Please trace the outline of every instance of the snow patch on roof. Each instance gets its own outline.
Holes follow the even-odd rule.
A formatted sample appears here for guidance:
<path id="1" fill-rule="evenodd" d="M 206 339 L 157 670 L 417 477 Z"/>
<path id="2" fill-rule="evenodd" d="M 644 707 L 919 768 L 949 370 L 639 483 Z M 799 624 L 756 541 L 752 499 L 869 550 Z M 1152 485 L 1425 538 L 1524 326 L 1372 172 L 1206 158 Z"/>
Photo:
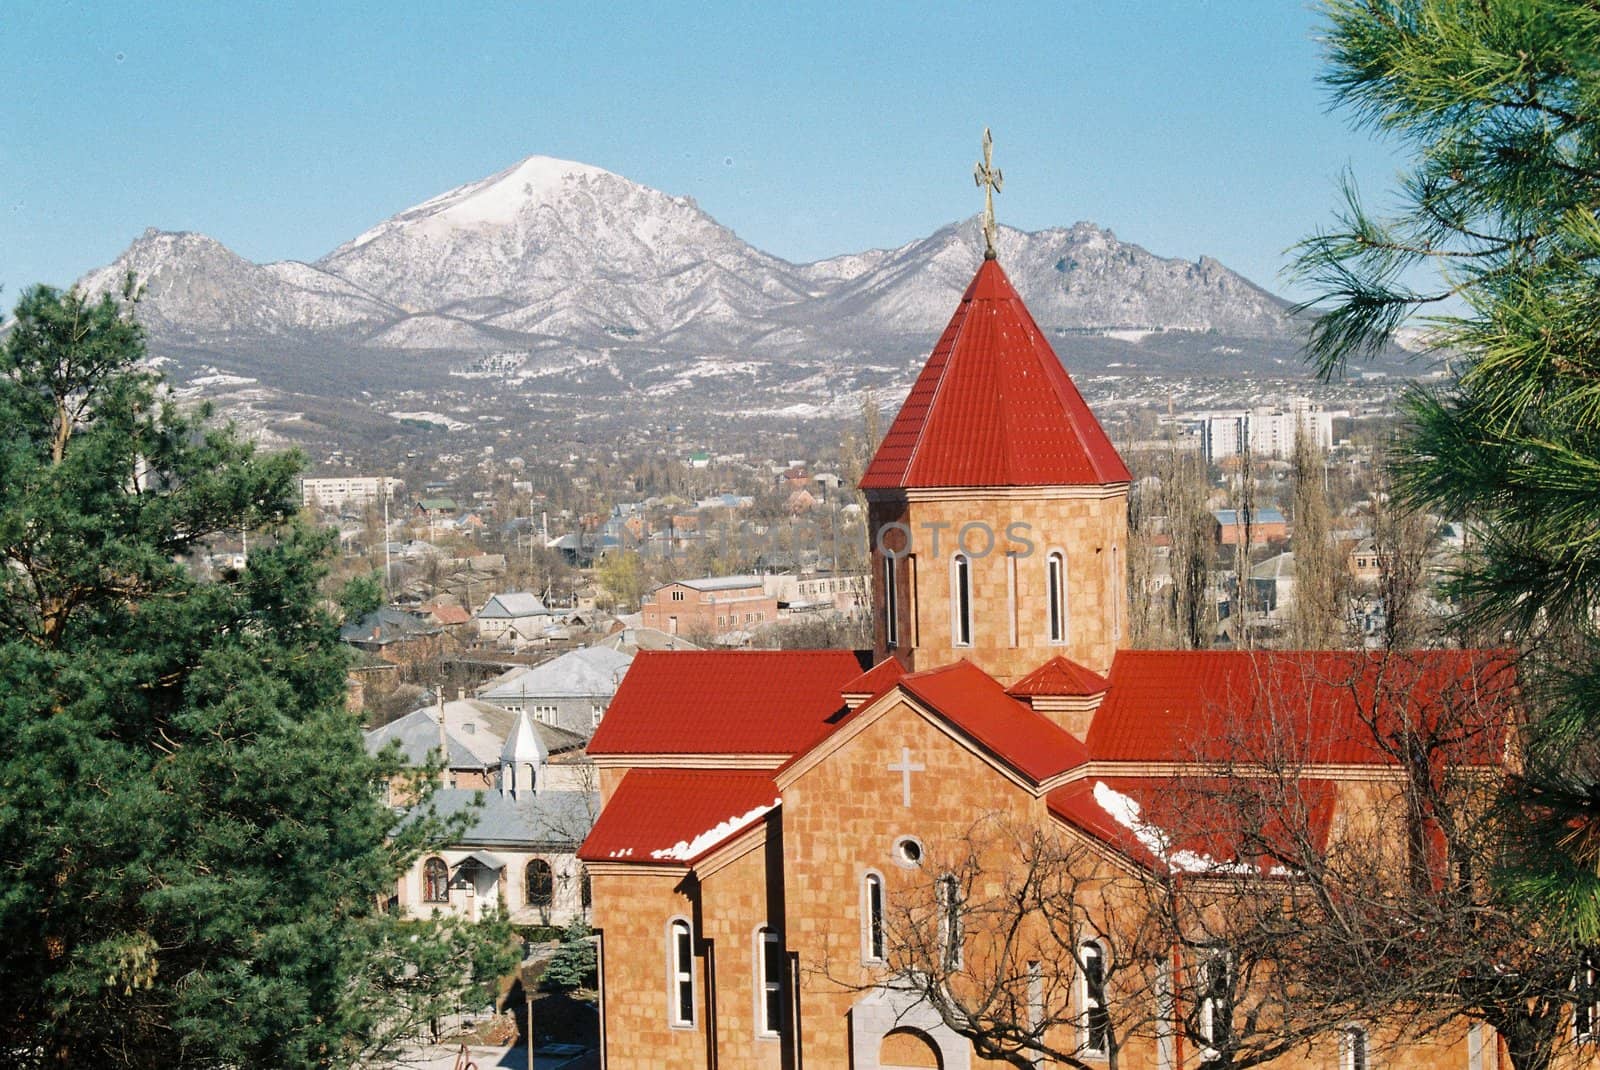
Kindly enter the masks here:
<path id="1" fill-rule="evenodd" d="M 651 852 L 651 857 L 660 860 L 689 862 L 710 848 L 745 828 L 778 806 L 782 799 L 774 799 L 771 803 L 758 806 L 742 815 L 733 816 L 696 836 L 692 840 L 680 841 L 671 847 Z"/>
<path id="2" fill-rule="evenodd" d="M 1186 849 L 1173 850 L 1171 833 L 1143 819 L 1141 804 L 1136 800 L 1098 780 L 1093 789 L 1094 802 L 1116 823 L 1129 830 L 1144 848 L 1173 871 L 1189 874 L 1241 875 L 1254 873 L 1257 868 L 1245 862 L 1220 862 L 1209 855 Z M 1287 876 L 1287 870 L 1279 865 L 1268 872 L 1274 876 Z"/>

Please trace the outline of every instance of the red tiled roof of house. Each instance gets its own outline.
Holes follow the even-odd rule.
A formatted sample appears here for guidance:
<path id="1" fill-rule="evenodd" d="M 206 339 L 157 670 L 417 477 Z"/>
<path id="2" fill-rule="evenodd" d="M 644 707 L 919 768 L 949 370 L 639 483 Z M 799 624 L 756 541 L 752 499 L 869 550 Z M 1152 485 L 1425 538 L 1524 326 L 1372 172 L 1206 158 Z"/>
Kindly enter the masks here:
<path id="1" fill-rule="evenodd" d="M 641 651 L 633 660 L 587 749 L 591 756 L 638 754 L 735 754 L 790 755 L 810 745 L 843 708 L 842 686 L 863 674 L 871 654 L 845 650 L 812 651 Z"/>
<path id="2" fill-rule="evenodd" d="M 863 489 L 1080 485 L 1129 483 L 1130 473 L 997 262 L 987 259 L 979 269 L 860 482 Z"/>
<path id="3" fill-rule="evenodd" d="M 858 677 L 844 684 L 841 688 L 841 693 L 845 695 L 864 695 L 875 697 L 888 690 L 905 675 L 904 668 L 896 657 L 889 656 Z"/>
<path id="4" fill-rule="evenodd" d="M 1083 744 L 1061 727 L 1027 705 L 1007 695 L 1002 686 L 980 668 L 964 660 L 954 664 L 903 676 L 898 685 L 928 706 L 1001 761 L 1036 783 L 1088 761 L 1088 753 Z"/>
<path id="5" fill-rule="evenodd" d="M 1157 872 L 1222 873 L 1243 862 L 1265 873 L 1293 863 L 1292 852 L 1307 847 L 1316 850 L 1326 845 L 1337 797 L 1332 781 L 1288 778 L 1282 780 L 1166 777 L 1088 777 L 1050 792 L 1046 800 L 1050 813 L 1142 866 Z"/>
<path id="6" fill-rule="evenodd" d="M 1515 703 L 1515 675 L 1507 652 L 1477 650 L 1432 650 L 1385 654 L 1381 652 L 1211 651 L 1121 651 L 1117 652 L 1109 677 L 1110 687 L 1088 731 L 1087 746 L 1096 760 L 1167 762 L 1238 760 L 1279 763 L 1390 764 L 1395 760 L 1386 748 L 1405 730 L 1434 738 L 1440 760 L 1474 765 L 1500 762 Z"/>
<path id="7" fill-rule="evenodd" d="M 1056 656 L 1015 682 L 1006 692 L 1017 697 L 1043 696 L 1086 697 L 1101 694 L 1107 690 L 1108 684 L 1103 676 L 1064 657 Z"/>
<path id="8" fill-rule="evenodd" d="M 592 862 L 614 861 L 689 866 L 723 843 L 756 824 L 778 803 L 778 792 L 770 773 L 755 771 L 676 770 L 634 769 L 626 774 L 578 851 L 578 858 Z"/>
<path id="9" fill-rule="evenodd" d="M 457 625 L 467 623 L 471 618 L 471 612 L 462 606 L 434 605 L 427 612 L 436 623 L 443 625 Z"/>

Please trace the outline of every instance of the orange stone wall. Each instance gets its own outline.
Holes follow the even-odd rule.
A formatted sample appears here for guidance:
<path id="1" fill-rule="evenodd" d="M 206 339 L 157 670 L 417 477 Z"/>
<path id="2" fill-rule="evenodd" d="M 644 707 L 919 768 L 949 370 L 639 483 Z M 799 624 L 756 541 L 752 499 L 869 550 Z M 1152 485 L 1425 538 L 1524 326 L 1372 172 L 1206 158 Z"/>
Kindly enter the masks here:
<path id="1" fill-rule="evenodd" d="M 684 917 L 694 925 L 697 910 L 683 883 L 687 875 L 632 872 L 621 875 L 599 866 L 591 870 L 593 894 L 593 926 L 603 932 L 604 1026 L 608 1065 L 615 1068 L 644 1067 L 666 1070 L 702 1068 L 708 1065 L 705 1025 L 705 960 L 696 958 L 696 1019 L 693 1028 L 678 1028 L 669 1024 L 668 927 L 673 917 Z"/>
<path id="2" fill-rule="evenodd" d="M 1047 820 L 1043 804 L 903 703 L 885 713 L 818 766 L 804 773 L 783 791 L 784 883 L 792 947 L 799 953 L 802 976 L 800 998 L 804 1014 L 802 1042 L 808 1065 L 848 1067 L 850 1058 L 850 1009 L 882 975 L 882 968 L 863 963 L 863 881 L 870 871 L 884 878 L 887 916 L 892 926 L 896 906 L 928 901 L 933 882 L 944 872 L 959 869 L 959 860 L 970 847 L 1001 853 L 1010 845 L 988 835 L 995 829 L 1031 830 Z M 926 852 L 921 867 L 909 869 L 896 859 L 896 839 L 905 836 L 917 837 Z M 903 775 L 886 767 L 901 763 L 905 750 L 924 770 L 912 774 L 911 806 L 904 805 Z M 1122 1055 L 1124 1066 L 1139 1066 L 1135 1052 Z"/>
<path id="3" fill-rule="evenodd" d="M 1100 488 L 1084 488 L 1082 496 L 1061 496 L 1063 488 L 1041 488 L 1037 496 L 1009 497 L 974 491 L 972 497 L 911 501 L 881 494 L 869 502 L 875 645 L 878 658 L 893 652 L 913 671 L 944 665 L 966 657 L 1007 685 L 1055 655 L 1063 655 L 1100 673 L 1108 672 L 1115 650 L 1126 645 L 1128 622 L 1126 582 L 1127 504 L 1125 488 L 1097 497 Z M 956 646 L 953 628 L 951 565 L 963 527 L 972 568 L 972 646 Z M 885 527 L 898 522 L 911 529 L 910 556 L 897 563 L 900 633 L 897 648 L 888 648 L 884 600 L 884 549 L 901 553 L 903 530 Z M 1049 638 L 1047 553 L 1061 550 L 1066 566 L 1066 641 L 1053 644 Z"/>

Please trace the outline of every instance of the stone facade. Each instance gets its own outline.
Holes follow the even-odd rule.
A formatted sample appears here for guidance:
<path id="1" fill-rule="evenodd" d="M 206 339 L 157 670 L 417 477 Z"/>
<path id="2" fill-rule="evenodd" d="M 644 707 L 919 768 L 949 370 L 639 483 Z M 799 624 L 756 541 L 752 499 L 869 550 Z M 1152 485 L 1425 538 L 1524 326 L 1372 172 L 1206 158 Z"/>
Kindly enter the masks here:
<path id="1" fill-rule="evenodd" d="M 1107 487 L 1027 488 L 1026 493 L 1004 494 L 998 491 L 874 494 L 869 498 L 876 655 L 897 657 L 914 672 L 966 658 L 1007 684 L 1058 654 L 1104 674 L 1127 629 L 1126 588 L 1127 486 Z M 970 644 L 960 644 L 956 631 L 954 561 L 964 551 L 971 567 Z M 1049 620 L 1048 563 L 1051 553 L 1061 554 L 1065 583 L 1061 637 L 1052 639 Z M 893 558 L 897 599 L 896 642 L 889 643 L 885 567 Z"/>

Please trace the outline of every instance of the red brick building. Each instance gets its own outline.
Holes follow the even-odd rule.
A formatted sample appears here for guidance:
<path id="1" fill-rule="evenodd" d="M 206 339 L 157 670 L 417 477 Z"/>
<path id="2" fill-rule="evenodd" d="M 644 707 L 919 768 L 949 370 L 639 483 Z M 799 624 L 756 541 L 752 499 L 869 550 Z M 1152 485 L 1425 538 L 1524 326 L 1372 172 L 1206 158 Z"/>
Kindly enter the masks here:
<path id="1" fill-rule="evenodd" d="M 740 632 L 752 632 L 777 621 L 777 598 L 767 593 L 760 576 L 725 576 L 673 581 L 658 587 L 645 598 L 641 607 L 644 626 L 657 629 L 671 635 L 690 635 L 714 638 Z"/>

